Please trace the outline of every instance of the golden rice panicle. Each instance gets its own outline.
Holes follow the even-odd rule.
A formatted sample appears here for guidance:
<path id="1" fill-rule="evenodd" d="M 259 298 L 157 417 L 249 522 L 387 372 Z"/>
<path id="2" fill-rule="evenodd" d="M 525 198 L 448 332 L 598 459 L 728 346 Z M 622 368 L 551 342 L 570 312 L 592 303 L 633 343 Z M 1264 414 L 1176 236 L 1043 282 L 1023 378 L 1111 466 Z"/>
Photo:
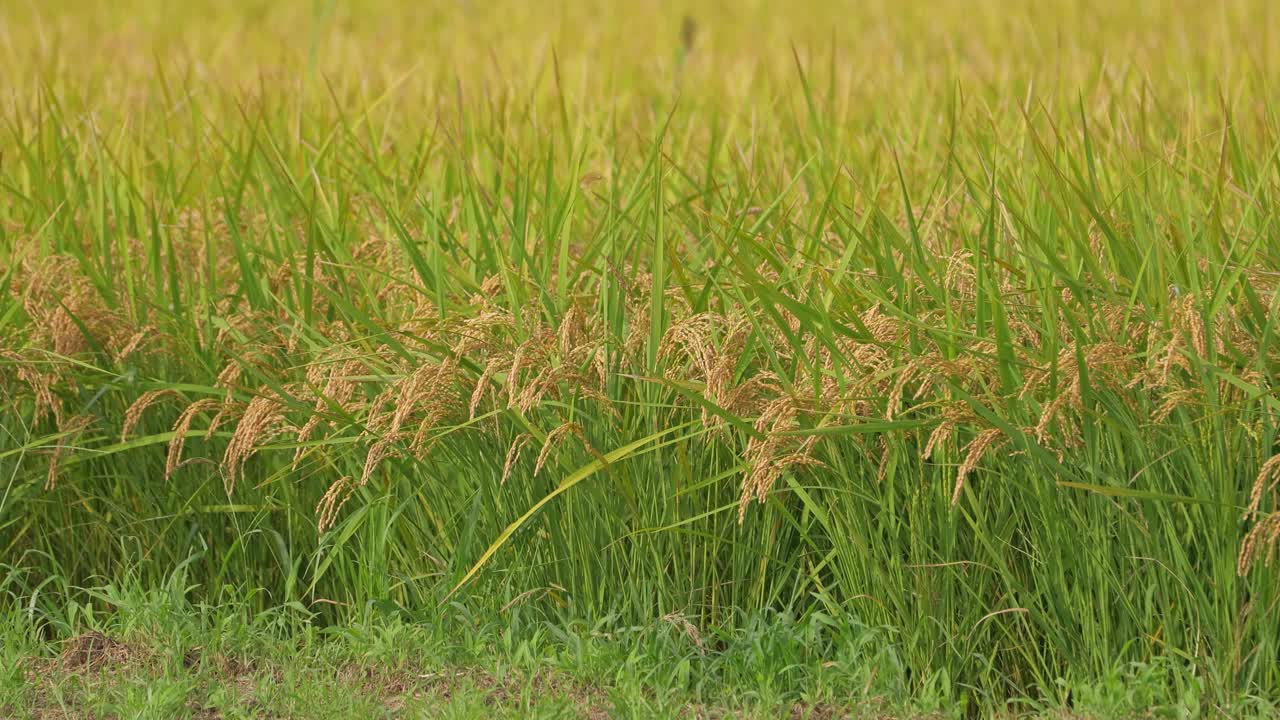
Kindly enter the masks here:
<path id="1" fill-rule="evenodd" d="M 463 402 L 457 363 L 453 358 L 448 358 L 436 367 L 430 381 L 423 386 L 423 395 L 416 401 L 421 403 L 423 411 L 411 443 L 411 448 L 415 453 L 424 454 L 435 441 L 429 437 L 432 431 L 438 428 L 450 417 L 459 412 Z"/>
<path id="2" fill-rule="evenodd" d="M 468 419 L 474 419 L 487 391 L 491 386 L 493 379 L 501 369 L 511 363 L 511 358 L 505 354 L 490 357 L 476 383 L 468 404 Z"/>
<path id="3" fill-rule="evenodd" d="M 170 389 L 158 389 L 145 392 L 136 399 L 126 410 L 121 432 L 120 442 L 124 443 L 136 428 L 146 410 L 157 401 L 165 397 L 178 395 L 177 391 Z"/>
<path id="4" fill-rule="evenodd" d="M 781 392 L 781 379 L 772 371 L 761 371 L 736 386 L 727 389 L 720 406 L 729 413 L 739 416 L 756 415 L 769 400 Z M 721 432 L 725 431 L 727 425 L 721 416 L 710 413 L 705 407 L 702 412 L 705 425 Z"/>
<path id="5" fill-rule="evenodd" d="M 535 463 L 534 476 L 538 476 L 556 448 L 570 436 L 576 436 L 584 446 L 588 445 L 582 428 L 577 422 L 566 422 L 555 428 L 548 434 Z"/>
<path id="6" fill-rule="evenodd" d="M 1054 420 L 1058 418 L 1064 408 L 1071 403 L 1074 395 L 1070 392 L 1063 392 L 1045 405 L 1036 425 L 1032 432 L 1037 441 L 1042 445 L 1050 445 L 1050 426 Z"/>
<path id="7" fill-rule="evenodd" d="M 347 407 L 357 387 L 357 383 L 350 378 L 362 367 L 361 361 L 352 359 L 340 364 L 336 363 L 330 366 L 326 372 L 324 366 L 317 364 L 308 368 L 308 384 L 314 388 L 323 379 L 325 383 L 323 389 L 318 391 L 312 411 L 303 425 L 295 435 L 295 441 L 298 445 L 292 463 L 296 466 L 304 452 L 304 447 L 314 431 L 323 422 L 325 412 L 331 403 L 340 407 Z"/>
<path id="8" fill-rule="evenodd" d="M 972 252 L 965 250 L 959 250 L 950 254 L 946 261 L 946 269 L 943 281 L 944 287 L 959 298 L 971 298 L 976 297 L 977 275 Z"/>
<path id="9" fill-rule="evenodd" d="M 500 482 L 503 486 L 507 482 L 523 448 L 534 439 L 530 433 L 520 433 L 513 441 L 506 455 Z"/>
<path id="10" fill-rule="evenodd" d="M 1276 549 L 1280 542 L 1280 512 L 1274 512 L 1258 520 L 1242 542 L 1241 548 L 1238 558 L 1238 575 L 1246 576 L 1253 565 L 1262 560 L 1265 566 L 1269 567 L 1274 559 Z"/>
<path id="11" fill-rule="evenodd" d="M 1154 423 L 1164 423 L 1179 408 L 1189 406 L 1202 399 L 1205 391 L 1199 388 L 1192 387 L 1172 391 L 1165 394 L 1160 404 L 1154 411 L 1151 417 Z"/>
<path id="12" fill-rule="evenodd" d="M 942 422 L 931 432 L 921 456 L 921 460 L 929 460 L 937 450 L 941 446 L 948 442 L 961 423 L 974 421 L 975 417 L 973 412 L 965 403 L 952 403 L 944 407 L 942 414 Z"/>
<path id="13" fill-rule="evenodd" d="M 518 345 L 513 354 L 510 366 L 508 369 L 506 382 L 507 388 L 507 401 L 508 407 L 514 407 L 518 391 L 518 386 L 520 374 L 524 366 L 525 356 L 528 351 L 529 341 L 527 341 Z"/>
<path id="14" fill-rule="evenodd" d="M 223 423 L 235 413 L 241 410 L 244 406 L 239 403 L 223 401 L 218 403 L 218 411 L 211 420 L 205 432 L 204 437 L 206 441 L 212 438 Z"/>
<path id="15" fill-rule="evenodd" d="M 658 357 L 669 361 L 681 352 L 693 363 L 694 367 L 705 375 L 714 364 L 716 349 L 712 330 L 720 318 L 716 313 L 706 312 L 690 316 L 670 325 L 659 342 Z"/>
<path id="16" fill-rule="evenodd" d="M 535 396 L 541 397 L 536 391 L 521 387 L 520 379 L 524 368 L 537 368 L 541 373 L 551 366 L 549 355 L 552 347 L 556 342 L 556 336 L 546 327 L 539 325 L 533 329 L 528 338 L 516 347 L 507 376 L 508 407 L 515 407 Z"/>
<path id="17" fill-rule="evenodd" d="M 308 417 L 304 424 L 300 427 L 295 435 L 294 441 L 297 445 L 291 464 L 295 468 L 300 461 L 304 453 L 306 445 L 315 429 L 321 424 L 322 415 L 318 412 L 312 412 Z"/>
<path id="18" fill-rule="evenodd" d="M 793 467 L 823 465 L 811 455 L 818 439 L 817 435 L 806 436 L 797 446 L 794 437 L 782 433 L 796 428 L 799 409 L 794 398 L 784 397 L 771 402 L 764 410 L 756 423 L 756 430 L 763 436 L 750 438 L 743 457 L 749 468 L 742 482 L 742 490 L 739 502 L 739 523 L 743 522 L 748 506 L 753 498 L 760 503 L 764 502 L 772 488 L 783 474 Z"/>
<path id="19" fill-rule="evenodd" d="M 574 303 L 569 306 L 562 319 L 557 333 L 560 352 L 562 357 L 567 359 L 573 356 L 577 350 L 590 344 L 590 336 L 588 331 L 586 314 Z"/>
<path id="20" fill-rule="evenodd" d="M 686 317 L 670 326 L 659 344 L 658 356 L 669 363 L 663 372 L 667 377 L 683 379 L 700 379 L 703 383 L 702 394 L 713 404 L 732 414 L 751 414 L 752 406 L 762 393 L 770 387 L 770 378 L 777 378 L 772 373 L 762 372 L 736 385 L 737 371 L 751 328 L 750 322 L 742 316 L 730 317 L 712 312 L 703 312 Z M 704 424 L 715 430 L 724 431 L 724 418 L 710 412 L 704 407 L 701 412 Z M 677 359 L 685 359 L 690 367 L 669 362 Z"/>
<path id="21" fill-rule="evenodd" d="M 902 331 L 902 323 L 897 319 L 881 311 L 879 303 L 870 308 L 862 314 L 861 320 L 870 333 L 874 341 L 879 344 L 891 344 L 898 340 Z"/>
<path id="22" fill-rule="evenodd" d="M 523 385 L 522 389 L 515 399 L 514 407 L 526 414 L 545 399 L 549 393 L 557 388 L 562 381 L 570 381 L 576 379 L 575 374 L 568 368 L 562 365 L 547 364 L 542 367 L 536 375 Z"/>
<path id="23" fill-rule="evenodd" d="M 470 356 L 478 351 L 493 353 L 508 350 L 511 343 L 507 335 L 515 329 L 514 320 L 510 313 L 500 308 L 490 307 L 478 315 L 461 320 L 455 331 L 458 339 L 451 348 L 452 354 L 457 357 Z"/>
<path id="24" fill-rule="evenodd" d="M 442 414 L 448 398 L 455 393 L 453 388 L 455 363 L 452 359 L 447 359 L 437 364 L 427 363 L 419 365 L 412 373 L 398 381 L 394 387 L 395 400 L 389 424 L 385 432 L 389 435 L 397 435 L 411 416 L 421 407 L 427 415 L 432 416 Z"/>
<path id="25" fill-rule="evenodd" d="M 1195 305 L 1195 295 L 1187 294 L 1174 307 L 1173 316 L 1175 324 L 1190 338 L 1192 348 L 1198 356 L 1202 358 L 1206 356 L 1208 348 L 1204 319 Z"/>
<path id="26" fill-rule="evenodd" d="M 215 387 L 225 390 L 226 393 L 225 400 L 228 403 L 232 402 L 234 390 L 239 383 L 243 374 L 243 366 L 238 362 L 233 360 L 226 365 L 219 373 L 215 381 Z"/>
<path id="27" fill-rule="evenodd" d="M 883 483 L 887 477 L 890 458 L 891 460 L 891 449 L 887 439 L 887 435 L 881 434 L 878 441 L 880 449 L 880 457 L 877 464 L 877 468 L 876 479 L 877 483 Z"/>
<path id="28" fill-rule="evenodd" d="M 489 310 L 499 309 L 494 300 L 502 292 L 503 286 L 502 276 L 498 274 L 491 274 L 481 281 L 478 292 L 471 295 L 468 301 L 471 305 Z"/>
<path id="29" fill-rule="evenodd" d="M 203 398 L 189 405 L 180 415 L 173 428 L 173 436 L 168 445 L 165 474 L 166 481 L 170 480 L 180 465 L 185 442 L 195 418 L 198 414 L 221 404 L 217 399 L 209 398 Z"/>
<path id="30" fill-rule="evenodd" d="M 33 423 L 37 423 L 46 416 L 52 417 L 57 425 L 61 425 L 64 419 L 64 415 L 62 403 L 52 390 L 53 382 L 49 375 L 33 372 L 31 385 L 34 391 L 35 399 L 35 406 L 33 416 Z"/>
<path id="31" fill-rule="evenodd" d="M 117 350 L 112 350 L 113 359 L 117 362 L 121 362 L 127 359 L 140 349 L 144 345 L 155 336 L 155 328 L 150 326 L 146 326 L 137 330 L 125 340 L 124 344 Z"/>
<path id="32" fill-rule="evenodd" d="M 315 510 L 317 518 L 317 532 L 322 533 L 333 527 L 342 508 L 352 496 L 359 485 L 355 484 L 349 476 L 344 476 L 331 484 L 318 503 Z"/>
<path id="33" fill-rule="evenodd" d="M 74 318 L 65 306 L 59 306 L 51 315 L 48 321 L 48 331 L 51 336 L 54 352 L 63 356 L 73 356 L 78 355 L 88 350 L 90 346 L 90 339 L 83 328 L 88 326 L 81 324 L 86 321 L 78 316 Z M 70 305 L 75 306 L 77 301 L 72 295 L 68 299 Z"/>
<path id="34" fill-rule="evenodd" d="M 1004 442 L 1006 438 L 1001 430 L 994 428 L 989 428 L 980 432 L 969 444 L 966 448 L 966 455 L 958 471 L 951 502 L 953 506 L 958 504 L 966 479 L 973 471 L 986 453 L 993 447 Z"/>
<path id="35" fill-rule="evenodd" d="M 1242 519 L 1256 518 L 1264 496 L 1266 492 L 1273 491 L 1280 483 L 1280 454 L 1276 454 L 1263 463 L 1252 487 L 1249 504 Z"/>
<path id="36" fill-rule="evenodd" d="M 921 366 L 917 361 L 911 361 L 898 374 L 888 397 L 884 419 L 892 421 L 901 408 L 903 395 L 906 385 L 912 381 Z"/>
<path id="37" fill-rule="evenodd" d="M 228 495 L 233 492 L 238 478 L 242 473 L 244 464 L 254 453 L 260 443 L 277 432 L 284 421 L 283 407 L 278 399 L 267 396 L 257 396 L 251 400 L 233 432 L 223 457 L 222 466 L 225 488 Z"/>
<path id="38" fill-rule="evenodd" d="M 926 442 L 926 445 L 921 455 L 922 460 L 929 460 L 938 447 L 946 443 L 953 433 L 957 426 L 957 422 L 951 419 L 944 419 L 930 434 Z"/>
<path id="39" fill-rule="evenodd" d="M 47 417 L 52 417 L 56 425 L 61 426 L 64 420 L 62 404 L 53 389 L 58 379 L 55 373 L 41 372 L 35 364 L 14 353 L 7 353 L 6 357 L 14 362 L 18 379 L 25 383 L 31 389 L 34 400 L 32 423 L 37 424 Z"/>
<path id="40" fill-rule="evenodd" d="M 395 453 L 395 444 L 403 440 L 409 440 L 411 449 L 419 453 L 425 446 L 428 432 L 439 424 L 461 401 L 458 386 L 457 361 L 451 357 L 438 363 L 422 362 L 415 367 L 404 361 L 399 369 L 403 376 L 376 397 L 370 407 L 364 434 L 374 438 L 367 454 L 360 482 L 367 483 L 372 474 L 384 459 Z M 406 424 L 414 417 L 420 418 L 417 434 L 411 436 L 405 429 Z"/>
<path id="41" fill-rule="evenodd" d="M 401 434 L 386 434 L 375 441 L 370 447 L 367 453 L 360 480 L 360 485 L 366 485 L 379 465 L 387 458 L 394 454 L 396 442 L 405 436 Z"/>
<path id="42" fill-rule="evenodd" d="M 603 394 L 608 389 L 609 368 L 609 347 L 602 343 L 594 350 L 591 360 L 591 367 L 595 374 L 595 379 Z"/>
<path id="43" fill-rule="evenodd" d="M 811 455 L 816 442 L 816 436 L 810 436 L 797 451 L 770 458 L 764 461 L 755 480 L 754 497 L 761 505 L 766 501 L 773 487 L 781 476 L 794 468 L 809 466 L 814 467 L 825 467 L 824 463 Z M 751 497 L 744 495 L 739 504 L 739 523 L 743 521 Z"/>
<path id="44" fill-rule="evenodd" d="M 784 396 L 767 405 L 757 420 L 754 427 L 761 436 L 750 438 L 744 451 L 744 459 L 749 469 L 743 478 L 739 509 L 739 523 L 743 521 L 747 507 L 753 498 L 761 501 L 781 473 L 775 462 L 776 458 L 784 454 L 785 438 L 777 434 L 776 430 L 786 430 L 794 427 L 797 413 L 794 401 Z"/>

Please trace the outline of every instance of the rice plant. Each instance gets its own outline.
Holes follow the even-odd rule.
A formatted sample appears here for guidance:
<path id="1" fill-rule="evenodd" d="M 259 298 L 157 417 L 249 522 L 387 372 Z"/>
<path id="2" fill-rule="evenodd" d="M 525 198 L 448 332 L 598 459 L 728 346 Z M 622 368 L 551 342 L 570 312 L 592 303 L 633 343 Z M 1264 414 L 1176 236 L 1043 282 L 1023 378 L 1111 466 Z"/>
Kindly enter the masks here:
<path id="1" fill-rule="evenodd" d="M 1277 210 L 1276 13 L 1266 2 L 884 2 L 492 3 L 296 3 L 55 0 L 0 9 L 0 63 L 7 67 L 0 134 L 0 533 L 16 606 L 42 595 L 51 577 L 75 589 L 129 572 L 158 585 L 180 566 L 199 597 L 239 587 L 261 608 L 300 604 L 326 623 L 347 623 L 375 602 L 425 617 L 459 605 L 492 614 L 517 604 L 548 616 L 670 623 L 701 639 L 778 611 L 865 625 L 903 667 L 902 694 L 938 694 L 991 708 L 1021 697 L 1064 706 L 1117 668 L 1173 666 L 1160 691 L 1230 715 L 1278 701 L 1280 493 Z"/>

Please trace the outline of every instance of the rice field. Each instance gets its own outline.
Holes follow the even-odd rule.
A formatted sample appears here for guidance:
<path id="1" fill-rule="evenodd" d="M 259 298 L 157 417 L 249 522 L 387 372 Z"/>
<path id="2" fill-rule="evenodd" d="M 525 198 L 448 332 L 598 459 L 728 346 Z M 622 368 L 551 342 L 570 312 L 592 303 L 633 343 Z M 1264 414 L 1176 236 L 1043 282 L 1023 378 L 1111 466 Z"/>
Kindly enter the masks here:
<path id="1" fill-rule="evenodd" d="M 1280 212 L 1277 9 L 1262 0 L 845 1 L 520 2 L 48 0 L 0 6 L 0 545 L 2 608 L 41 639 L 70 635 L 91 618 L 129 610 L 102 587 L 170 588 L 189 602 L 304 614 L 306 627 L 342 627 L 383 613 L 430 625 L 445 616 L 529 633 L 534 624 L 594 623 L 603 638 L 637 626 L 670 628 L 701 669 L 751 627 L 762 667 L 772 667 L 769 626 L 809 627 L 794 667 L 856 667 L 829 691 L 845 709 L 873 699 L 955 715 L 1069 711 L 1122 694 L 1132 712 L 1155 706 L 1182 716 L 1261 717 L 1280 709 L 1280 442 Z"/>

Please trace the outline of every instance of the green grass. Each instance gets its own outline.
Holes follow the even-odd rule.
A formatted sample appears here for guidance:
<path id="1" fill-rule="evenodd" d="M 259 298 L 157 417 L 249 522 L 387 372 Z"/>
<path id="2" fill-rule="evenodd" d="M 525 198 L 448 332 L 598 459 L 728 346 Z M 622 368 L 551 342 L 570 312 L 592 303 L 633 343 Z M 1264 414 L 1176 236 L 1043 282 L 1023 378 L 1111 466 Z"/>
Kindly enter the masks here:
<path id="1" fill-rule="evenodd" d="M 1278 121 L 1274 106 L 1274 10 L 1253 1 L 1115 7 L 1102 3 L 802 3 L 796 7 L 694 2 L 657 13 L 582 0 L 544 9 L 515 3 L 256 3 L 59 0 L 0 9 L 0 63 L 16 69 L 0 103 L 0 521 L 7 608 L 41 637 L 71 637 L 115 605 L 90 589 L 129 580 L 144 593 L 182 576 L 182 603 L 235 603 L 247 614 L 290 608 L 296 634 L 365 623 L 371 606 L 432 628 L 460 613 L 521 644 L 581 623 L 609 634 L 678 626 L 717 643 L 671 687 L 754 687 L 769 709 L 822 690 L 825 663 L 850 663 L 831 702 L 991 712 L 1150 703 L 1206 715 L 1267 714 L 1280 699 L 1280 576 L 1270 563 L 1280 507 L 1264 463 L 1277 454 Z M 715 678 L 738 637 L 774 672 Z M 655 667 L 679 667 L 679 651 L 645 653 Z M 795 636 L 820 649 L 793 658 Z"/>
<path id="2" fill-rule="evenodd" d="M 663 619 L 641 626 L 545 619 L 518 606 L 486 621 L 456 607 L 414 617 L 370 607 L 345 625 L 318 628 L 301 608 L 274 608 L 261 613 L 234 595 L 216 607 L 186 603 L 178 577 L 170 587 L 145 594 L 112 586 L 92 591 L 107 611 L 74 606 L 37 624 L 25 613 L 12 613 L 5 631 L 5 681 L 0 697 L 7 716 L 65 709 L 70 716 L 167 717 L 259 717 L 273 713 L 285 717 L 486 717 L 495 715 L 554 717 L 772 717 L 793 712 L 798 717 L 916 715 L 916 711 L 873 693 L 901 681 L 899 666 L 865 652 L 874 632 L 816 616 L 803 621 L 784 615 L 758 619 L 724 635 L 693 638 L 679 623 Z M 822 638 L 840 638 L 843 648 Z"/>
<path id="3" fill-rule="evenodd" d="M 953 702 L 950 689 L 939 684 L 905 702 L 901 694 L 907 670 L 896 657 L 884 654 L 878 631 L 815 613 L 804 619 L 778 614 L 746 619 L 733 630 L 695 638 L 672 619 L 627 628 L 607 619 L 594 623 L 541 617 L 518 606 L 486 621 L 456 607 L 411 617 L 370 607 L 341 626 L 317 627 L 302 609 L 283 607 L 260 611 L 233 592 L 215 606 L 188 603 L 177 575 L 165 588 L 147 591 L 117 585 L 92 589 L 97 609 L 73 603 L 35 620 L 29 611 L 10 612 L 0 641 L 0 710 L 6 717 L 235 718 L 266 717 L 400 717 L 869 718 L 963 718 L 966 708 Z M 1177 698 L 1166 695 L 1171 676 L 1185 676 L 1181 668 L 1161 665 L 1117 666 L 1093 683 L 1078 685 L 1071 713 L 1024 697 L 1000 717 L 1103 718 L 1195 715 L 1204 688 L 1192 683 Z"/>

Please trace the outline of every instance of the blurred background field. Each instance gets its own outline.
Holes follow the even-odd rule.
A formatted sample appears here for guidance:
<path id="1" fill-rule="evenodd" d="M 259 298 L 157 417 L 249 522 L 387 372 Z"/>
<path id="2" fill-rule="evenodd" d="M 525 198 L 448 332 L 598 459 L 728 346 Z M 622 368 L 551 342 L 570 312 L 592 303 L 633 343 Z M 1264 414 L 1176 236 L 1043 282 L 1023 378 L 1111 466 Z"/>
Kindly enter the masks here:
<path id="1" fill-rule="evenodd" d="M 1267 715 L 1280 697 L 1276 410 L 1279 283 L 1275 9 L 1267 2 L 416 2 L 192 2 L 7 2 L 0 19 L 0 537 L 11 710 L 48 701 L 17 668 L 92 630 L 138 647 L 206 643 L 222 624 L 248 637 L 240 651 L 291 654 L 293 638 L 338 634 L 335 673 L 354 655 L 402 670 L 378 634 L 406 632 L 439 660 L 555 670 L 614 691 L 547 712 L 653 714 L 1138 712 L 1155 706 L 1175 715 Z M 176 649 L 165 666 L 177 708 L 209 688 L 185 684 Z M 478 685 L 513 693 L 492 667 Z M 301 704 L 281 713 L 357 712 Z"/>

